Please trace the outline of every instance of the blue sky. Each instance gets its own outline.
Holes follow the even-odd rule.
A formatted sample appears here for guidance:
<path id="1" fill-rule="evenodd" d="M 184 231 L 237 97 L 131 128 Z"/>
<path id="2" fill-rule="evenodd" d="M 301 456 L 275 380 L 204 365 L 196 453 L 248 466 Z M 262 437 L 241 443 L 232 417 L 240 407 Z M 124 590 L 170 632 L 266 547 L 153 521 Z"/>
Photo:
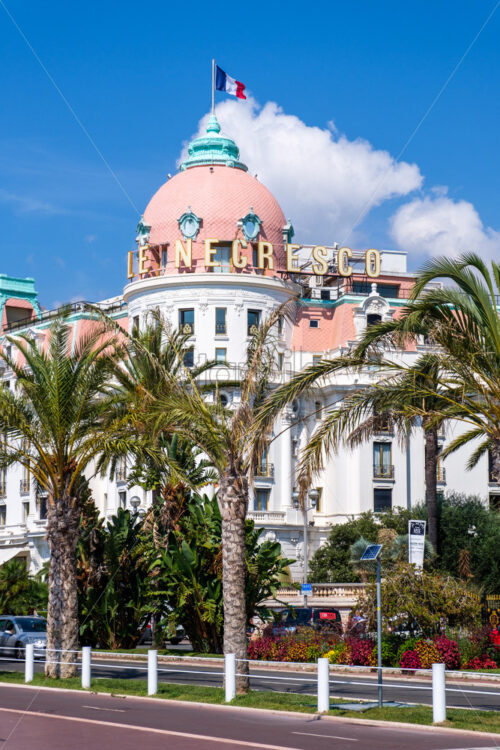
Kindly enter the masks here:
<path id="1" fill-rule="evenodd" d="M 183 145 L 196 131 L 210 104 L 210 61 L 213 56 L 227 72 L 245 83 L 253 98 L 246 106 L 230 98 L 218 109 L 224 130 L 238 139 L 243 159 L 272 190 L 304 241 L 332 242 L 348 239 L 348 245 L 407 249 L 414 269 L 428 256 L 474 248 L 488 257 L 500 257 L 499 182 L 499 133 L 500 8 L 496 11 L 397 164 L 395 158 L 496 4 L 491 2 L 327 2 L 198 3 L 133 2 L 39 3 L 32 0 L 5 0 L 5 4 L 117 176 L 120 188 L 0 4 L 0 21 L 3 108 L 0 117 L 0 169 L 1 273 L 34 277 L 44 306 L 77 298 L 96 300 L 119 293 L 125 280 L 125 254 L 134 247 L 135 226 L 151 195 L 176 167 Z"/>

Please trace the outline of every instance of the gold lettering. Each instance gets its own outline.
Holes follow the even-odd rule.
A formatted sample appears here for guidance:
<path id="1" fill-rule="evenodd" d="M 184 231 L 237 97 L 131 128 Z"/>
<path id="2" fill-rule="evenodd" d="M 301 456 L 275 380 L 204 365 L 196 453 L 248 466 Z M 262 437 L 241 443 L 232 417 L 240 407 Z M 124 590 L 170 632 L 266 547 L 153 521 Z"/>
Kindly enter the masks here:
<path id="1" fill-rule="evenodd" d="M 133 259 L 134 253 L 133 251 L 129 251 L 127 257 L 127 279 L 131 279 L 135 277 L 135 274 L 133 268 Z"/>
<path id="2" fill-rule="evenodd" d="M 247 267 L 247 258 L 241 255 L 240 250 L 240 246 L 245 249 L 247 248 L 247 244 L 245 240 L 235 239 L 232 243 L 232 263 L 235 268 L 241 269 Z"/>
<path id="3" fill-rule="evenodd" d="M 258 262 L 257 267 L 260 269 L 265 269 L 266 266 L 264 261 L 268 260 L 267 261 L 267 268 L 272 271 L 274 268 L 273 251 L 273 247 L 272 243 L 262 241 L 258 241 Z"/>
<path id="4" fill-rule="evenodd" d="M 205 267 L 217 267 L 221 264 L 217 261 L 213 260 L 213 256 L 217 253 L 217 248 L 212 247 L 212 243 L 218 243 L 219 239 L 209 238 L 205 240 Z"/>
<path id="5" fill-rule="evenodd" d="M 295 251 L 301 248 L 301 246 L 297 244 L 286 244 L 287 268 L 287 272 L 298 273 L 300 270 L 297 263 L 298 259 L 295 255 Z"/>
<path id="6" fill-rule="evenodd" d="M 365 255 L 365 269 L 366 275 L 372 278 L 376 278 L 380 276 L 381 270 L 381 256 L 379 251 L 373 248 L 366 250 Z"/>
<path id="7" fill-rule="evenodd" d="M 328 264 L 326 259 L 328 250 L 323 246 L 314 246 L 312 252 L 312 257 L 318 263 L 312 265 L 312 270 L 315 275 L 325 275 L 328 270 Z"/>
<path id="8" fill-rule="evenodd" d="M 175 267 L 179 269 L 181 258 L 182 258 L 183 265 L 186 267 L 192 267 L 192 240 L 187 238 L 186 243 L 186 249 L 181 240 L 177 239 L 175 243 Z"/>
<path id="9" fill-rule="evenodd" d="M 348 259 L 352 258 L 353 253 L 351 249 L 347 247 L 343 247 L 338 250 L 337 261 L 337 266 L 339 275 L 346 277 L 351 276 L 353 272 L 353 268 L 347 263 Z"/>
<path id="10" fill-rule="evenodd" d="M 146 267 L 146 262 L 148 259 L 146 254 L 146 250 L 149 249 L 149 246 L 141 246 L 138 250 L 138 273 L 139 275 L 147 273 L 148 269 Z"/>

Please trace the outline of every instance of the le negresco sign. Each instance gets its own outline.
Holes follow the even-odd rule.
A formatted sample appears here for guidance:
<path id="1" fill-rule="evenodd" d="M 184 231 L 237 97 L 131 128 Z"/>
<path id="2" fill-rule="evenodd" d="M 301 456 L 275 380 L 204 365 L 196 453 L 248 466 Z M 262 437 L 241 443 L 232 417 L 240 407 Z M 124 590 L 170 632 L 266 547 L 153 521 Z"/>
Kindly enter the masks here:
<path id="1" fill-rule="evenodd" d="M 350 262 L 353 257 L 353 251 L 348 247 L 342 247 L 334 251 L 324 246 L 318 245 L 311 248 L 312 273 L 319 276 L 327 275 L 330 261 L 336 261 L 336 274 L 347 278 L 352 275 L 354 270 Z M 303 272 L 299 264 L 298 254 L 302 246 L 298 244 L 285 244 L 286 268 L 275 268 L 274 246 L 269 242 L 261 241 L 255 244 L 257 263 L 253 265 L 260 270 L 278 270 L 298 274 Z M 174 251 L 174 268 L 192 268 L 192 239 L 184 240 L 176 239 Z M 244 269 L 249 263 L 247 256 L 241 252 L 250 245 L 244 240 L 235 238 L 230 247 L 230 265 L 236 269 Z M 381 272 L 381 256 L 379 251 L 372 248 L 364 252 L 364 272 L 368 277 L 375 278 L 379 277 Z M 217 238 L 206 238 L 204 242 L 204 264 L 206 268 L 214 268 L 223 265 L 216 258 L 221 245 Z M 138 275 L 147 274 L 151 269 L 147 268 L 149 244 L 139 246 L 137 253 Z M 128 256 L 128 279 L 134 278 L 134 251 L 129 251 Z"/>

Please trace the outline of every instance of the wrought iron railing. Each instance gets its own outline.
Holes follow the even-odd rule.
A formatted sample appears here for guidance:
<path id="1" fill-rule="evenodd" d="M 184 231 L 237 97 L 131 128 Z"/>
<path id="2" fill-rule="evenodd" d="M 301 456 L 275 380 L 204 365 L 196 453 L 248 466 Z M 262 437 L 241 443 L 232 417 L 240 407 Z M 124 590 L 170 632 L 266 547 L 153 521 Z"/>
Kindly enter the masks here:
<path id="1" fill-rule="evenodd" d="M 394 465 L 374 464 L 373 467 L 373 477 L 379 479 L 394 479 Z"/>

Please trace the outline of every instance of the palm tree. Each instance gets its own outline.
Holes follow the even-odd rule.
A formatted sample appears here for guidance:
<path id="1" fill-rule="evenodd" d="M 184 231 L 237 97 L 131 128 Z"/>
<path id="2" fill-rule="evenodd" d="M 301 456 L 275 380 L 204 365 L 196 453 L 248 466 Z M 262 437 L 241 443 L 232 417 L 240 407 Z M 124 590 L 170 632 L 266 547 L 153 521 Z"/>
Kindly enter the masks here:
<path id="1" fill-rule="evenodd" d="M 466 425 L 468 429 L 449 443 L 443 451 L 444 457 L 464 446 L 479 440 L 468 461 L 467 468 L 475 466 L 481 457 L 489 451 L 492 459 L 492 474 L 500 485 L 500 264 L 492 261 L 490 270 L 478 254 L 466 253 L 455 259 L 442 258 L 428 263 L 421 272 L 412 291 L 412 297 L 399 322 L 400 336 L 410 336 L 423 327 L 428 329 L 430 337 L 440 353 L 441 373 L 438 388 L 443 401 L 441 412 Z M 453 285 L 438 289 L 425 289 L 428 283 L 437 279 L 449 280 Z"/>
<path id="2" fill-rule="evenodd" d="M 224 599 L 224 653 L 235 653 L 238 662 L 237 692 L 246 692 L 248 688 L 247 638 L 247 619 L 245 597 L 247 570 L 245 554 L 245 521 L 248 505 L 253 469 L 267 444 L 271 428 L 257 428 L 257 416 L 268 392 L 272 375 L 276 368 L 276 355 L 273 340 L 274 329 L 280 317 L 291 315 L 292 302 L 277 308 L 255 331 L 248 345 L 246 368 L 242 378 L 236 383 L 239 397 L 233 408 L 226 408 L 218 397 L 218 389 L 213 384 L 200 388 L 189 373 L 183 388 L 171 382 L 165 394 L 159 398 L 153 412 L 157 428 L 161 429 L 164 421 L 168 426 L 175 425 L 175 430 L 186 439 L 198 445 L 216 470 L 218 477 L 218 498 L 222 519 L 223 585 Z M 215 392 L 215 402 L 211 403 L 203 397 L 208 387 Z M 172 340 L 172 335 L 165 329 L 164 334 Z"/>
<path id="3" fill-rule="evenodd" d="M 298 485 L 303 497 L 315 471 L 321 467 L 323 456 L 336 450 L 340 439 L 347 438 L 358 442 L 373 432 L 375 418 L 372 410 L 387 412 L 406 430 L 420 419 L 425 430 L 426 480 L 426 496 L 429 508 L 431 542 L 437 547 L 437 506 L 436 499 L 437 431 L 444 420 L 456 420 L 471 425 L 469 429 L 451 441 L 440 455 L 444 457 L 473 441 L 480 440 L 466 466 L 471 469 L 483 454 L 490 451 L 494 476 L 500 483 L 500 321 L 498 309 L 500 298 L 500 265 L 492 262 L 491 273 L 481 259 L 473 254 L 465 254 L 455 261 L 443 259 L 429 263 L 418 277 L 409 302 L 398 319 L 370 327 L 351 354 L 331 360 L 325 359 L 306 368 L 287 383 L 271 393 L 261 410 L 260 422 L 267 426 L 285 406 L 323 380 L 341 371 L 360 371 L 368 365 L 381 373 L 382 381 L 366 390 L 351 394 L 340 408 L 334 404 L 327 410 L 304 452 L 299 467 Z M 434 347 L 434 353 L 420 357 L 411 368 L 388 357 L 394 346 L 401 347 L 424 336 Z M 426 290 L 427 283 L 439 278 L 450 279 L 456 286 Z"/>
<path id="4" fill-rule="evenodd" d="M 0 465 L 4 468 L 17 462 L 30 472 L 39 488 L 48 493 L 48 520 L 47 533 L 50 555 L 46 674 L 51 677 L 67 677 L 75 674 L 78 643 L 78 617 L 76 567 L 76 556 L 82 496 L 85 485 L 83 474 L 95 460 L 102 464 L 114 449 L 123 452 L 130 448 L 123 421 L 118 417 L 105 420 L 106 394 L 115 347 L 109 336 L 103 338 L 100 329 L 82 337 L 72 346 L 70 329 L 61 317 L 49 329 L 43 345 L 27 334 L 8 338 L 18 356 L 10 357 L 3 351 L 0 355 L 16 376 L 16 390 L 0 389 L 0 431 L 6 436 L 0 447 Z"/>
<path id="5" fill-rule="evenodd" d="M 422 355 L 410 368 L 399 364 L 393 369 L 392 363 L 379 358 L 370 357 L 370 365 L 388 370 L 378 382 L 347 396 L 339 406 L 335 406 L 327 412 L 303 452 L 298 468 L 298 485 L 304 487 L 309 486 L 312 476 L 321 466 L 324 458 L 336 451 L 341 441 L 355 447 L 380 432 L 384 422 L 394 428 L 403 444 L 415 429 L 423 426 L 425 439 L 424 454 L 426 501 L 428 512 L 428 535 L 433 548 L 437 550 L 439 541 L 439 528 L 437 486 L 437 477 L 439 450 L 438 445 L 438 431 L 443 421 L 440 410 L 445 404 L 438 393 L 432 394 L 439 372 L 439 363 L 436 357 L 431 353 Z M 358 368 L 366 365 L 366 359 L 361 366 L 358 359 L 352 359 L 350 364 Z M 348 360 L 344 360 L 343 367 L 347 366 Z"/>

